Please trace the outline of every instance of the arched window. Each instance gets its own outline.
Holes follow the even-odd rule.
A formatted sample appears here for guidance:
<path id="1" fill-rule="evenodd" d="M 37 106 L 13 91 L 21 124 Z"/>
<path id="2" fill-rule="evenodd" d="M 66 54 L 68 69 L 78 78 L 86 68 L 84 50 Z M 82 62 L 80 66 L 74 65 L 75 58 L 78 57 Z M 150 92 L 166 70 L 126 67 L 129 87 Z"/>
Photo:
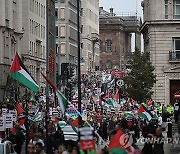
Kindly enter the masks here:
<path id="1" fill-rule="evenodd" d="M 107 62 L 106 60 L 106 68 L 108 69 L 112 69 L 112 63 L 109 59 Z"/>
<path id="2" fill-rule="evenodd" d="M 111 40 L 107 40 L 105 44 L 106 48 L 106 52 L 111 52 L 112 50 L 112 41 Z"/>

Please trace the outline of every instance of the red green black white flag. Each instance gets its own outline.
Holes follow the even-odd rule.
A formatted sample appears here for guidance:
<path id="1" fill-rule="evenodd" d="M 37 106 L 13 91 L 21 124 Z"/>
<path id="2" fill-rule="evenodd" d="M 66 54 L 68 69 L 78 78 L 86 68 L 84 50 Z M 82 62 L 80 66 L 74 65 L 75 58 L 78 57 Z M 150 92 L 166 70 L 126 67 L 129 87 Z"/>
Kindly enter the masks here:
<path id="1" fill-rule="evenodd" d="M 10 69 L 10 77 L 11 77 L 26 87 L 30 89 L 35 92 L 38 92 L 39 91 L 39 87 L 35 80 L 33 78 L 27 70 L 21 60 L 17 52 L 16 54 Z"/>

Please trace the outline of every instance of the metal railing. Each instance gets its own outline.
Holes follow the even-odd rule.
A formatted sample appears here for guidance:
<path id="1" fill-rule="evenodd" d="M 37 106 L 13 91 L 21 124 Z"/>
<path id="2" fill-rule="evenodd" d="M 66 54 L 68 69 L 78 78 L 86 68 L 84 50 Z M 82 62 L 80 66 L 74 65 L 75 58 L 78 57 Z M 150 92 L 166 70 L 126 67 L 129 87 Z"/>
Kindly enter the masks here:
<path id="1" fill-rule="evenodd" d="M 169 51 L 169 60 L 172 61 L 180 61 L 180 50 L 175 50 L 173 51 Z"/>

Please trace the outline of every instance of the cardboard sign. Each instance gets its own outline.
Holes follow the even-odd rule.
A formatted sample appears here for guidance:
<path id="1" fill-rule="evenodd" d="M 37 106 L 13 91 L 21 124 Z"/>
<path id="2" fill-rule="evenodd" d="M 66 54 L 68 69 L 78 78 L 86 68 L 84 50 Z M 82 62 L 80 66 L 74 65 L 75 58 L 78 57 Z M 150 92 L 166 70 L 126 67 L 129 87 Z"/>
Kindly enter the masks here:
<path id="1" fill-rule="evenodd" d="M 13 128 L 13 125 L 12 114 L 8 114 L 5 116 L 5 120 L 6 124 L 5 122 L 5 128 Z"/>
<path id="2" fill-rule="evenodd" d="M 2 108 L 2 116 L 5 116 L 7 114 L 8 110 L 7 108 Z"/>
<path id="3" fill-rule="evenodd" d="M 5 131 L 5 118 L 1 116 L 0 117 L 0 131 Z"/>
<path id="4" fill-rule="evenodd" d="M 15 123 L 17 120 L 16 111 L 14 110 L 9 110 L 9 114 L 13 115 L 12 116 L 12 119 Z"/>
<path id="5" fill-rule="evenodd" d="M 59 117 L 59 112 L 57 111 L 52 111 L 52 119 L 56 118 L 54 117 Z"/>
<path id="6" fill-rule="evenodd" d="M 95 141 L 93 140 L 81 140 L 80 142 L 80 146 L 82 150 L 90 150 L 95 149 Z"/>
<path id="7" fill-rule="evenodd" d="M 83 150 L 90 150 L 95 149 L 95 144 L 94 137 L 93 128 L 88 127 L 84 127 L 79 129 L 80 133 L 80 148 Z"/>

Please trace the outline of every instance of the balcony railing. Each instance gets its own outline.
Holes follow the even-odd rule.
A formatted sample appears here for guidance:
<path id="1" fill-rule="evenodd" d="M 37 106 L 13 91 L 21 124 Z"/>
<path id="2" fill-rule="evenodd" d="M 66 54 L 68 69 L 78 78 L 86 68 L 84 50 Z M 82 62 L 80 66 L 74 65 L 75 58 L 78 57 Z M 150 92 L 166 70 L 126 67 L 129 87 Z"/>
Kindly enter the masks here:
<path id="1" fill-rule="evenodd" d="M 172 51 L 169 51 L 169 61 L 179 61 L 180 63 L 180 50 L 176 50 Z"/>

